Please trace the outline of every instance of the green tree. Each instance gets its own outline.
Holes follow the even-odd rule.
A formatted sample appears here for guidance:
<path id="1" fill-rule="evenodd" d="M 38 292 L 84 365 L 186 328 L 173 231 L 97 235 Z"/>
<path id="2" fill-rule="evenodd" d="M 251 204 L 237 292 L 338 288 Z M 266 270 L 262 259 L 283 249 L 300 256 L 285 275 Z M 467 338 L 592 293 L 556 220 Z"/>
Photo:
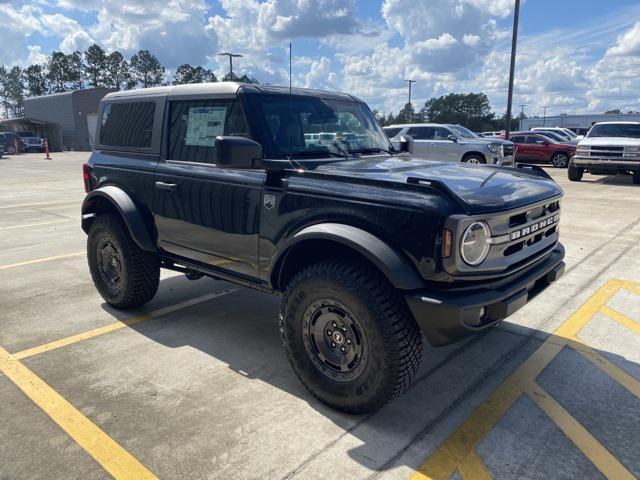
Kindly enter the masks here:
<path id="1" fill-rule="evenodd" d="M 126 87 L 129 83 L 131 79 L 130 68 L 128 63 L 121 53 L 118 51 L 114 51 L 106 57 L 105 64 L 104 86 L 120 90 Z"/>
<path id="2" fill-rule="evenodd" d="M 258 80 L 254 77 L 249 77 L 248 75 L 244 74 L 240 77 L 235 74 L 228 73 L 224 76 L 222 81 L 227 82 L 231 81 L 252 84 L 259 84 Z"/>
<path id="3" fill-rule="evenodd" d="M 24 78 L 26 85 L 26 91 L 29 96 L 37 96 L 46 95 L 48 88 L 48 82 L 47 82 L 45 66 L 38 64 L 28 66 L 23 72 Z"/>
<path id="4" fill-rule="evenodd" d="M 133 81 L 144 88 L 160 85 L 161 84 L 165 74 L 165 69 L 160 63 L 158 59 L 152 53 L 147 50 L 140 50 L 134 55 L 132 57 L 130 61 L 131 75 Z"/>
<path id="5" fill-rule="evenodd" d="M 396 118 L 395 117 L 395 122 L 400 123 L 412 123 L 420 121 L 418 116 L 415 111 L 414 107 L 412 103 L 406 103 L 399 112 Z"/>
<path id="6" fill-rule="evenodd" d="M 76 51 L 66 56 L 66 80 L 70 89 L 75 90 L 82 89 L 84 86 L 83 80 L 85 72 L 85 66 L 81 52 Z"/>
<path id="7" fill-rule="evenodd" d="M 104 86 L 107 66 L 107 57 L 104 50 L 98 44 L 92 44 L 84 53 L 84 57 L 86 66 L 85 69 L 85 73 L 91 87 L 95 87 Z"/>
<path id="8" fill-rule="evenodd" d="M 21 67 L 15 66 L 8 70 L 4 65 L 0 71 L 0 84 L 2 88 L 2 99 L 4 114 L 5 118 L 23 116 L 23 108 L 24 92 L 25 88 L 23 72 Z"/>
<path id="9" fill-rule="evenodd" d="M 53 51 L 48 59 L 47 66 L 47 72 L 46 77 L 50 85 L 51 90 L 54 92 L 63 92 L 67 90 L 66 81 L 67 75 L 66 70 L 67 66 L 66 56 L 63 52 Z"/>
<path id="10" fill-rule="evenodd" d="M 607 114 L 622 114 L 622 111 L 619 109 L 614 109 L 612 110 L 610 110 L 603 113 Z"/>
<path id="11" fill-rule="evenodd" d="M 188 64 L 182 64 L 177 69 L 173 78 L 173 84 L 177 85 L 180 84 L 202 83 L 211 82 L 216 82 L 217 80 L 213 72 L 212 71 L 201 66 L 194 67 Z"/>
<path id="12" fill-rule="evenodd" d="M 461 124 L 472 130 L 479 131 L 492 128 L 495 115 L 492 111 L 488 98 L 484 93 L 456 94 L 452 93 L 438 98 L 432 98 L 427 101 L 421 111 L 422 118 L 426 121 L 437 123 L 444 123 Z"/>

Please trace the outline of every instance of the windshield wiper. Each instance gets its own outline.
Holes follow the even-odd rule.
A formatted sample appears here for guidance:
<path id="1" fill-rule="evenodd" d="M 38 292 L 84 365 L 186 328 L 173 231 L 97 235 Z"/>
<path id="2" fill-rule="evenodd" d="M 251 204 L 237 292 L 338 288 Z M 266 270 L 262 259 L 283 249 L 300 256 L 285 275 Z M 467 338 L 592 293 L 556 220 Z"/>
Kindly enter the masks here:
<path id="1" fill-rule="evenodd" d="M 350 155 L 351 154 L 355 154 L 359 153 L 361 154 L 374 153 L 386 153 L 392 155 L 394 152 L 390 150 L 382 148 L 364 148 L 362 149 L 349 150 Z"/>

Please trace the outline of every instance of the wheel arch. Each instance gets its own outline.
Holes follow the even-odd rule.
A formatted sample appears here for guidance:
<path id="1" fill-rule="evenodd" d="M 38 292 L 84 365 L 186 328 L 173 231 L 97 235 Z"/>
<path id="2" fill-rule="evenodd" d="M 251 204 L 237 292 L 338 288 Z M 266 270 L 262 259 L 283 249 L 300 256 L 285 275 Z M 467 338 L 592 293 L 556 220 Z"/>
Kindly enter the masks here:
<path id="1" fill-rule="evenodd" d="M 463 154 L 461 162 L 462 161 L 463 161 L 469 157 L 472 156 L 477 156 L 483 159 L 487 162 L 487 158 L 485 154 L 479 151 L 468 151 Z"/>
<path id="2" fill-rule="evenodd" d="M 314 262 L 329 258 L 336 258 L 350 260 L 355 258 L 368 262 L 378 269 L 389 281 L 394 287 L 404 290 L 411 290 L 423 287 L 424 283 L 411 263 L 399 253 L 381 239 L 366 231 L 349 225 L 332 223 L 325 223 L 308 227 L 295 234 L 276 255 L 276 259 L 270 273 L 271 284 L 274 289 L 280 291 L 284 290 L 289 280 L 303 267 Z"/>
<path id="3" fill-rule="evenodd" d="M 139 247 L 146 251 L 156 252 L 157 248 L 152 235 L 143 214 L 128 194 L 120 188 L 115 186 L 109 185 L 94 190 L 87 195 L 84 200 L 82 206 L 82 229 L 88 234 L 91 224 L 97 215 L 108 213 L 115 213 L 120 215 L 124 221 L 133 239 Z"/>

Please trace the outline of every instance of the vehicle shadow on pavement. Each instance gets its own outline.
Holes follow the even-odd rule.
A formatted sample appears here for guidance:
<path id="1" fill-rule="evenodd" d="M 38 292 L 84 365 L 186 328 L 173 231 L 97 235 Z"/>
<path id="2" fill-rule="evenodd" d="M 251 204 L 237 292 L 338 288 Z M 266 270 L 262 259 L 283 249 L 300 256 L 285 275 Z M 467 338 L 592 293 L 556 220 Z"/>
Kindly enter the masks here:
<path id="1" fill-rule="evenodd" d="M 416 471 L 463 422 L 471 420 L 470 431 L 485 430 L 472 447 L 495 477 L 514 478 L 593 478 L 599 474 L 595 466 L 566 434 L 562 421 L 579 423 L 634 476 L 640 476 L 640 399 L 619 381 L 623 377 L 632 383 L 640 381 L 640 366 L 607 348 L 599 350 L 566 342 L 567 338 L 509 323 L 457 344 L 438 349 L 425 345 L 424 358 L 418 381 L 411 390 L 374 414 L 358 416 L 346 415 L 326 407 L 309 394 L 300 384 L 290 368 L 280 341 L 276 320 L 279 308 L 279 297 L 242 289 L 185 309 L 168 316 L 129 327 L 153 341 L 170 348 L 192 347 L 216 359 L 247 380 L 258 380 L 294 396 L 292 414 L 295 418 L 295 405 L 300 399 L 343 430 L 341 436 L 326 438 L 326 447 L 302 459 L 292 478 L 311 468 L 311 477 L 334 478 L 328 467 L 336 462 L 356 462 L 363 472 L 383 472 L 402 465 Z M 513 397 L 507 408 L 501 409 L 499 400 L 479 414 L 473 412 L 507 379 L 507 384 L 543 348 L 550 349 L 539 372 L 519 391 L 513 389 L 501 394 Z M 606 337 L 610 332 L 596 330 L 587 334 L 597 336 L 604 346 L 620 343 L 620 336 Z M 632 335 L 624 341 L 640 346 L 640 334 L 624 332 Z M 426 464 L 434 473 L 449 466 Z M 305 428 L 307 418 L 300 416 L 300 428 Z M 229 402 L 239 402 L 237 393 Z M 460 448 L 459 442 L 447 450 Z M 608 369 L 598 364 L 607 361 Z M 170 278 L 162 282 L 177 282 Z"/>

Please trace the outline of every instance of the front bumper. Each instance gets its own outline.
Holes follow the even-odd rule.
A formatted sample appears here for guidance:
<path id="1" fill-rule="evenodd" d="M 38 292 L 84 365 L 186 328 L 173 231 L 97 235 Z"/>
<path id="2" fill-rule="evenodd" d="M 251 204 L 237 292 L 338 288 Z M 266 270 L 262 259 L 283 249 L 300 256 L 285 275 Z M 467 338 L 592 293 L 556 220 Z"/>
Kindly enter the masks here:
<path id="1" fill-rule="evenodd" d="M 593 157 L 586 157 L 574 156 L 572 159 L 572 163 L 576 166 L 583 168 L 594 168 L 600 170 L 613 170 L 636 171 L 640 170 L 640 161 L 634 158 L 624 159 L 624 157 L 603 158 Z"/>
<path id="2" fill-rule="evenodd" d="M 413 315 L 427 339 L 434 346 L 446 345 L 495 325 L 525 305 L 533 295 L 542 290 L 562 276 L 565 268 L 564 257 L 564 248 L 559 242 L 549 256 L 522 274 L 517 275 L 512 279 L 470 289 L 465 287 L 439 290 L 428 289 L 406 294 L 406 300 Z M 486 314 L 482 316 L 483 307 Z"/>

